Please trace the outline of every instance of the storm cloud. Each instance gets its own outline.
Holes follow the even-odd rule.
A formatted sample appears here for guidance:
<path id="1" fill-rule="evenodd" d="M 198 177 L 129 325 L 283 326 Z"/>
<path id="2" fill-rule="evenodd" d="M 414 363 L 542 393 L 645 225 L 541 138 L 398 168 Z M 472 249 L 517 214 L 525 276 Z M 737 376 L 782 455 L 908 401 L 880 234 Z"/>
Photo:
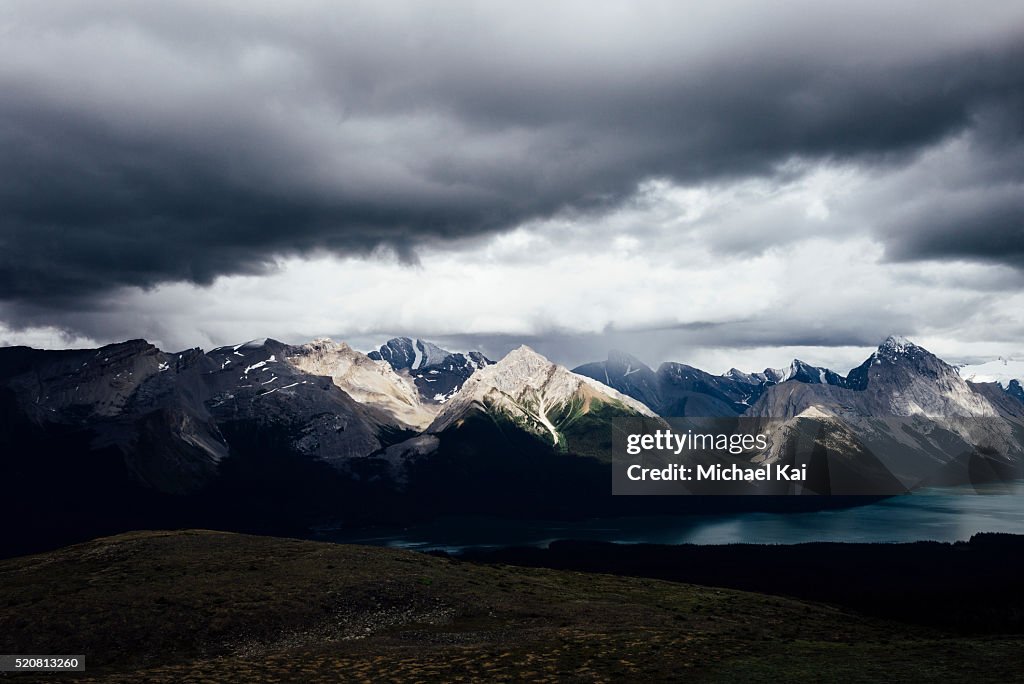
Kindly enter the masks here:
<path id="1" fill-rule="evenodd" d="M 955 198 L 865 219 L 897 260 L 936 258 L 988 259 L 1022 267 L 1020 169 L 1007 161 L 1021 158 L 1024 91 L 1024 12 L 1018 3 L 991 3 L 980 9 L 940 3 L 918 12 L 884 3 L 855 5 L 722 3 L 714 8 L 671 3 L 560 3 L 548 8 L 452 3 L 296 3 L 176 3 L 172 5 L 108 2 L 61 4 L 7 2 L 0 14 L 0 297 L 22 312 L 35 307 L 79 309 L 100 292 L 179 281 L 208 285 L 221 275 L 265 273 L 282 257 L 320 254 L 367 255 L 384 247 L 413 263 L 423 247 L 499 233 L 533 221 L 574 215 L 586 223 L 628 202 L 652 178 L 687 187 L 753 178 L 784 179 L 795 161 L 896 168 L 945 140 L 965 136 L 976 150 L 973 183 Z M 734 242 L 772 241 L 771 234 L 745 222 Z"/>

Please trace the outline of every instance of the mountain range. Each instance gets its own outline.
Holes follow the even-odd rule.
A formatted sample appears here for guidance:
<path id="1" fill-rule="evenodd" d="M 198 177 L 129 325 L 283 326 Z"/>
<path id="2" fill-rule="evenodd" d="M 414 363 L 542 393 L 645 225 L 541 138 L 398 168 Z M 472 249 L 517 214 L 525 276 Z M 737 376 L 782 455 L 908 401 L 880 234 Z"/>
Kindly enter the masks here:
<path id="1" fill-rule="evenodd" d="M 1024 393 L 1014 364 L 955 368 L 907 339 L 890 337 L 862 364 L 845 375 L 795 360 L 787 368 L 716 375 L 679 363 L 664 363 L 655 371 L 631 355 L 613 350 L 605 361 L 565 369 L 523 345 L 495 363 L 479 352 L 455 353 L 420 339 L 398 337 L 367 354 L 326 338 L 297 346 L 266 339 L 212 349 L 167 353 L 140 339 L 89 350 L 44 351 L 23 347 L 0 348 L 0 473 L 16 486 L 8 514 L 30 516 L 42 528 L 72 533 L 78 526 L 113 530 L 135 519 L 171 524 L 199 522 L 246 530 L 328 520 L 359 524 L 448 512 L 593 513 L 610 499 L 608 471 L 614 418 L 642 418 L 663 425 L 663 419 L 694 417 L 753 420 L 771 436 L 771 449 L 756 458 L 766 462 L 793 462 L 828 446 L 827 479 L 804 493 L 851 494 L 866 481 L 893 494 L 929 484 L 956 484 L 1019 475 L 1024 441 Z"/>

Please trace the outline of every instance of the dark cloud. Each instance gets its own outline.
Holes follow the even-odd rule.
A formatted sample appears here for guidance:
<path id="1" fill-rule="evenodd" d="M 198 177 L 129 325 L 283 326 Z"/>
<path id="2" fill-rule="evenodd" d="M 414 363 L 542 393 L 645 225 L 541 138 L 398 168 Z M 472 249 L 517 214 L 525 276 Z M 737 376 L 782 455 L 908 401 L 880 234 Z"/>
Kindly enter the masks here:
<path id="1" fill-rule="evenodd" d="M 81 307 L 83 298 L 123 285 L 149 286 L 166 281 L 210 282 L 221 274 L 263 272 L 282 256 L 326 250 L 353 255 L 388 246 L 411 261 L 419 244 L 491 233 L 536 217 L 615 206 L 652 176 L 688 183 L 779 172 L 792 158 L 894 164 L 947 137 L 984 127 L 993 149 L 1021 143 L 1012 119 L 1024 88 L 1021 12 L 1000 4 L 983 22 L 948 6 L 925 17 L 876 8 L 861 13 L 742 5 L 702 15 L 677 3 L 596 7 L 566 4 L 559 10 L 481 10 L 478 6 L 306 5 L 286 15 L 272 5 L 82 3 L 62 12 L 15 1 L 0 12 L 6 29 L 0 64 L 0 297 L 12 302 Z M 1020 199 L 940 213 L 938 222 L 923 214 L 891 244 L 896 258 L 952 256 L 1007 259 L 1020 266 Z"/>
<path id="2" fill-rule="evenodd" d="M 888 244 L 888 253 L 891 258 L 905 261 L 919 259 L 972 259 L 1008 265 L 1024 270 L 1024 183 L 939 198 L 913 216 L 893 227 Z"/>

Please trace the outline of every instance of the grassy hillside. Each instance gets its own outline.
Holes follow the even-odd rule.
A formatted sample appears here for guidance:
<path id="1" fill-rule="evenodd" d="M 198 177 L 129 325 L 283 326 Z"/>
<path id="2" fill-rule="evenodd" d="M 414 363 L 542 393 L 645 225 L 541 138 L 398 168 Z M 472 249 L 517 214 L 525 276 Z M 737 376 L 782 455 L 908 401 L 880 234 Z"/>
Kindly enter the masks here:
<path id="1" fill-rule="evenodd" d="M 0 653 L 83 653 L 87 659 L 86 681 L 378 681 L 469 680 L 594 681 L 691 678 L 700 681 L 1008 681 L 1021 677 L 1022 639 L 951 637 L 924 629 L 861 617 L 827 606 L 776 597 L 651 580 L 538 569 L 480 565 L 391 550 L 201 531 L 124 534 L 41 555 L 0 561 Z M 9 679 L 55 681 L 53 675 L 28 675 Z"/>

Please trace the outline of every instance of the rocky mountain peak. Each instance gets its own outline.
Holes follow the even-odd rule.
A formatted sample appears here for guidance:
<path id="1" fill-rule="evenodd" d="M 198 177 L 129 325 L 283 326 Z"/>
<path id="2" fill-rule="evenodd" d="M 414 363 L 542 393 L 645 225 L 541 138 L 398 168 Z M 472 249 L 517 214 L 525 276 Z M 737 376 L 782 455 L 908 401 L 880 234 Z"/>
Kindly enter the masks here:
<path id="1" fill-rule="evenodd" d="M 542 355 L 527 345 L 524 344 L 512 350 L 495 365 L 506 364 L 504 365 L 523 363 L 538 363 L 551 364 L 552 362 Z"/>
<path id="2" fill-rule="evenodd" d="M 622 404 L 631 411 L 653 417 L 653 412 L 642 403 L 594 379 L 574 373 L 556 364 L 526 345 L 521 345 L 500 360 L 477 371 L 451 399 L 428 430 L 440 431 L 452 425 L 471 410 L 502 411 L 533 423 L 541 431 L 551 432 L 554 443 L 558 443 L 557 431 L 547 416 L 564 411 L 576 400 L 579 405 L 589 405 L 589 396 Z"/>
<path id="3" fill-rule="evenodd" d="M 635 356 L 627 352 L 618 349 L 614 349 L 609 351 L 607 360 L 609 364 L 614 364 L 626 366 L 637 370 L 641 369 L 652 370 L 646 364 Z"/>
<path id="4" fill-rule="evenodd" d="M 291 348 L 286 360 L 298 369 L 310 374 L 330 377 L 334 385 L 341 389 L 358 402 L 381 409 L 409 426 L 422 427 L 429 424 L 436 412 L 431 407 L 425 406 L 411 379 L 400 375 L 387 363 L 373 360 L 367 355 L 354 349 L 344 342 L 336 342 L 328 338 L 319 338 L 310 343 Z"/>
<path id="5" fill-rule="evenodd" d="M 526 345 L 522 345 L 511 351 L 503 358 L 494 364 L 478 371 L 470 381 L 475 385 L 480 384 L 489 385 L 502 392 L 519 392 L 524 386 L 538 387 L 548 381 L 557 368 L 555 364 Z"/>
<path id="6" fill-rule="evenodd" d="M 474 372 L 492 363 L 480 352 L 453 353 L 425 340 L 406 337 L 397 337 L 389 340 L 377 350 L 370 352 L 367 357 L 379 362 L 384 362 L 400 375 L 411 379 L 423 400 L 428 403 L 443 404 L 456 393 Z"/>
<path id="7" fill-rule="evenodd" d="M 1024 403 L 1024 387 L 1020 380 L 1014 379 L 1007 383 L 1006 393 Z"/>
<path id="8" fill-rule="evenodd" d="M 907 353 L 921 348 L 907 338 L 899 335 L 891 335 L 878 347 L 878 351 L 887 353 L 898 354 Z"/>
<path id="9" fill-rule="evenodd" d="M 407 370 L 414 371 L 425 367 L 442 363 L 446 357 L 451 356 L 450 352 L 428 341 L 406 337 L 397 337 L 389 340 L 376 351 L 370 352 L 369 356 L 373 359 L 387 361 L 396 371 Z"/>

